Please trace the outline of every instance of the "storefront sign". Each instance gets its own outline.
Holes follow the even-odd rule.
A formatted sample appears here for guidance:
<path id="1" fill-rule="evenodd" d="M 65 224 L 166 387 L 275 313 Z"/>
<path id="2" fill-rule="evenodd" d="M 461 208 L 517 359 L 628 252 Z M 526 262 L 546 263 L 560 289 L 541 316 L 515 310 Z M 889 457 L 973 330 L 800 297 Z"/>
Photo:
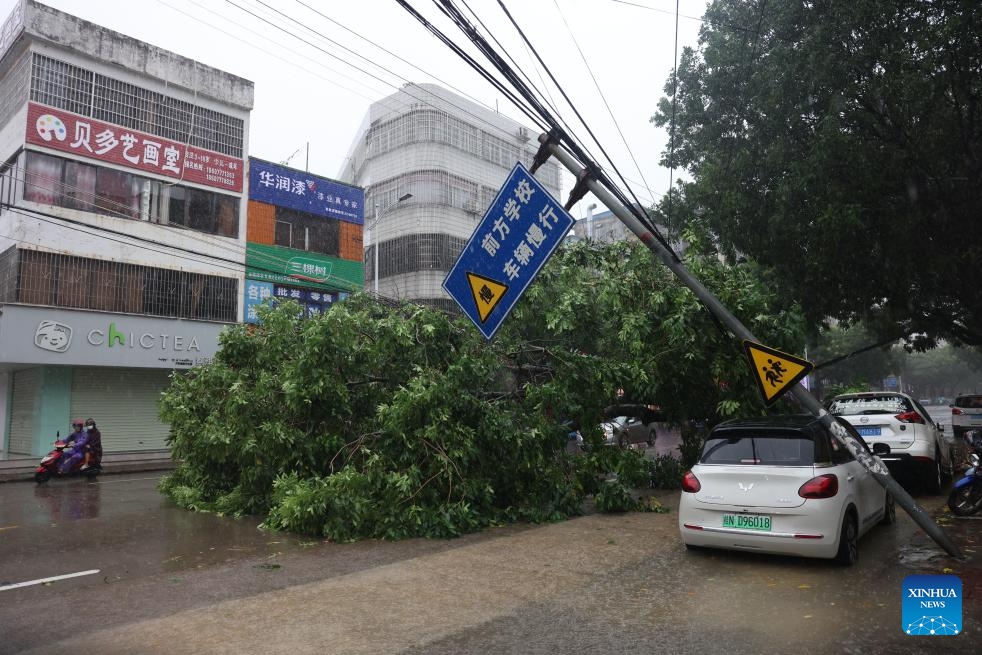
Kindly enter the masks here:
<path id="1" fill-rule="evenodd" d="M 249 158 L 249 198 L 255 201 L 293 209 L 320 216 L 360 224 L 364 224 L 364 192 L 361 188 L 347 185 L 301 171 L 280 166 L 253 158 Z"/>
<path id="2" fill-rule="evenodd" d="M 347 297 L 348 293 L 332 293 L 321 291 L 281 285 L 274 285 L 270 283 L 250 279 L 246 279 L 245 288 L 245 315 L 244 322 L 249 323 L 259 323 L 258 307 L 264 303 L 269 302 L 274 305 L 279 301 L 291 300 L 299 304 L 306 317 L 314 317 L 328 310 L 334 302 Z"/>
<path id="3" fill-rule="evenodd" d="M 350 291 L 360 290 L 363 286 L 363 263 L 314 253 L 298 254 L 297 250 L 273 245 L 248 243 L 246 254 L 246 276 L 254 280 L 318 290 L 323 292 Z"/>
<path id="4" fill-rule="evenodd" d="M 27 129 L 28 143 L 171 178 L 240 193 L 243 187 L 243 160 L 220 153 L 190 146 L 159 137 L 103 122 L 32 102 L 29 106 Z"/>
<path id="5" fill-rule="evenodd" d="M 274 286 L 272 283 L 246 279 L 244 305 L 245 311 L 244 322 L 249 323 L 258 323 L 259 319 L 257 311 L 258 307 L 273 297 Z"/>
<path id="6" fill-rule="evenodd" d="M 3 305 L 0 317 L 0 361 L 7 363 L 167 368 L 186 368 L 211 361 L 218 350 L 218 336 L 226 324 L 92 312 L 19 305 Z"/>

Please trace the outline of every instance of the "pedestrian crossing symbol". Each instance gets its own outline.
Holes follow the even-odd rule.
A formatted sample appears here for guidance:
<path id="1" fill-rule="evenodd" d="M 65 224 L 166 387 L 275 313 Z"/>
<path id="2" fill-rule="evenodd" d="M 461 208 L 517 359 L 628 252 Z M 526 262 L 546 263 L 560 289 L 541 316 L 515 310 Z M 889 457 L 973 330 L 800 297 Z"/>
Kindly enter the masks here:
<path id="1" fill-rule="evenodd" d="M 508 290 L 508 286 L 502 283 L 472 272 L 467 272 L 466 276 L 481 322 L 484 323 Z"/>
<path id="2" fill-rule="evenodd" d="M 744 340 L 743 345 L 755 375 L 754 379 L 766 405 L 770 405 L 777 401 L 785 392 L 803 379 L 813 370 L 814 366 L 811 362 L 748 340 Z"/>

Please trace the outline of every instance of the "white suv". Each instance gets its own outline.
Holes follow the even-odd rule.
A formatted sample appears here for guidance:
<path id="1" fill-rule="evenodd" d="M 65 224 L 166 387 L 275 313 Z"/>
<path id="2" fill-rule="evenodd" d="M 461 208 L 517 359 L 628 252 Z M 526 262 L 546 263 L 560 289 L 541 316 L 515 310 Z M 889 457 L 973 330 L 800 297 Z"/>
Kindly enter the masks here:
<path id="1" fill-rule="evenodd" d="M 923 482 L 931 493 L 939 493 L 944 479 L 952 476 L 953 469 L 950 449 L 944 438 L 941 430 L 921 404 L 907 394 L 881 391 L 838 395 L 826 404 L 831 414 L 840 416 L 853 426 L 871 447 L 876 443 L 886 444 L 890 450 L 889 454 L 881 455 L 881 459 L 890 467 L 899 466 L 916 472 L 918 480 Z"/>
<path id="2" fill-rule="evenodd" d="M 956 441 L 960 439 L 966 430 L 973 429 L 982 429 L 982 394 L 964 394 L 956 397 L 951 407 L 953 435 Z"/>

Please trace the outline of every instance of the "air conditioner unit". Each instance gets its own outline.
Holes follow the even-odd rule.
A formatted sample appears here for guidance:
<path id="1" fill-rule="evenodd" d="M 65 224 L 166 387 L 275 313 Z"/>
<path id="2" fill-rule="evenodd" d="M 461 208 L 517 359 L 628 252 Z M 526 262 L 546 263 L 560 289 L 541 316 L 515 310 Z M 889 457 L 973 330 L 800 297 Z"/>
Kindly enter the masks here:
<path id="1" fill-rule="evenodd" d="M 465 199 L 462 204 L 463 209 L 468 212 L 473 213 L 477 213 L 478 210 L 476 201 L 471 199 Z"/>

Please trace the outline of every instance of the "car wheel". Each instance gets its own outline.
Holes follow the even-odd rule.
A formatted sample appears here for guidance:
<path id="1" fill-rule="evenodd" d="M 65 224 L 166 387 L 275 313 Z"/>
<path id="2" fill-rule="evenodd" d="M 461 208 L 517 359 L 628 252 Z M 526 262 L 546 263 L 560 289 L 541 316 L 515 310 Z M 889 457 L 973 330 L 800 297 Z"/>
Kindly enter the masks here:
<path id="1" fill-rule="evenodd" d="M 926 485 L 928 493 L 936 494 L 940 493 L 943 485 L 942 480 L 942 465 L 940 459 L 940 453 L 936 450 L 934 461 L 927 465 L 926 478 Z"/>
<path id="2" fill-rule="evenodd" d="M 648 433 L 648 437 L 646 442 L 649 447 L 655 445 L 657 434 L 655 429 L 651 428 Z"/>
<path id="3" fill-rule="evenodd" d="M 957 516 L 969 516 L 979 511 L 982 507 L 982 485 L 976 484 L 969 484 L 958 489 L 950 495 L 947 504 L 952 513 Z"/>
<path id="4" fill-rule="evenodd" d="M 851 566 L 857 562 L 858 558 L 858 528 L 856 520 L 852 512 L 847 512 L 840 531 L 838 552 L 835 557 L 836 562 L 843 566 Z"/>
<path id="5" fill-rule="evenodd" d="M 884 515 L 881 520 L 881 524 L 886 525 L 891 525 L 896 523 L 896 504 L 892 495 L 887 491 L 885 498 Z"/>

